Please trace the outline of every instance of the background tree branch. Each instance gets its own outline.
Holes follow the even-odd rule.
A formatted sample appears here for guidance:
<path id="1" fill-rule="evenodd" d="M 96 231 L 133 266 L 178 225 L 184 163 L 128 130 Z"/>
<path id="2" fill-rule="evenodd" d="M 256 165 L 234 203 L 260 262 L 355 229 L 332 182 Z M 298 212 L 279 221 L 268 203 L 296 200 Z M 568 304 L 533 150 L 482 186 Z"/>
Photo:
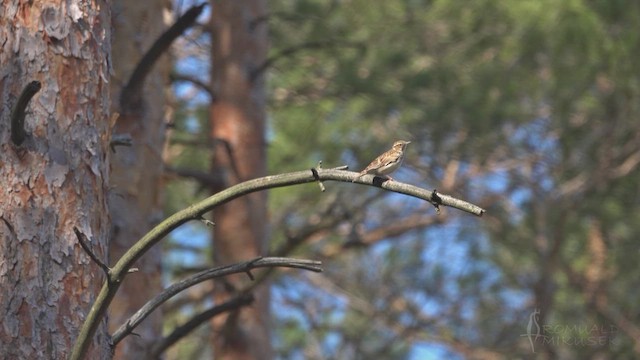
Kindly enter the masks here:
<path id="1" fill-rule="evenodd" d="M 236 310 L 242 307 L 251 305 L 255 299 L 251 293 L 242 293 L 237 296 L 219 305 L 216 305 L 194 316 L 182 325 L 177 327 L 167 336 L 156 343 L 149 355 L 148 359 L 158 359 L 163 352 L 177 342 L 182 338 L 207 321 L 216 316 L 223 313 Z"/>
<path id="2" fill-rule="evenodd" d="M 146 78 L 153 66 L 163 53 L 170 47 L 174 40 L 181 36 L 186 30 L 194 24 L 197 18 L 202 12 L 207 3 L 204 3 L 193 7 L 188 10 L 168 29 L 159 37 L 140 61 L 131 75 L 120 96 L 120 109 L 121 113 L 126 114 L 132 109 L 139 108 L 138 105 L 142 99 L 141 92 Z"/>

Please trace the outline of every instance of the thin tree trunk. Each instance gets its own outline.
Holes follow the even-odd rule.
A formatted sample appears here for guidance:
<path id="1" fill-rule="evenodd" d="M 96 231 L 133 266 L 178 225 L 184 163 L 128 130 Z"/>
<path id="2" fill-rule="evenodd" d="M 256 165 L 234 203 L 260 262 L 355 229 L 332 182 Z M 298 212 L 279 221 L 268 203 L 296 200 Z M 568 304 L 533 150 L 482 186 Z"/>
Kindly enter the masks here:
<path id="1" fill-rule="evenodd" d="M 253 22 L 266 14 L 266 0 L 252 0 L 243 2 L 227 1 L 213 1 L 212 17 L 212 87 L 215 98 L 211 108 L 212 138 L 222 140 L 227 146 L 218 146 L 215 151 L 213 170 L 226 174 L 227 186 L 266 174 L 265 123 L 265 101 L 264 82 L 261 76 L 252 79 L 254 71 L 265 61 L 267 48 L 267 30 L 265 21 Z M 217 263 L 224 264 L 250 259 L 258 255 L 264 255 L 266 247 L 266 193 L 260 192 L 231 202 L 215 210 L 213 214 L 214 228 L 214 255 Z M 256 292 L 256 301 L 253 306 L 241 310 L 238 314 L 216 317 L 214 321 L 214 350 L 216 359 L 272 359 L 272 349 L 270 341 L 269 290 L 266 286 Z M 241 276 L 228 279 L 232 287 L 239 288 L 249 280 Z M 218 288 L 216 302 L 224 301 L 228 295 L 228 289 Z"/>
<path id="2" fill-rule="evenodd" d="M 0 359 L 63 359 L 68 356 L 83 321 L 104 279 L 104 273 L 79 246 L 74 227 L 87 236 L 94 254 L 106 260 L 110 226 L 106 195 L 108 188 L 108 145 L 110 138 L 109 109 L 109 65 L 111 34 L 110 5 L 105 1 L 88 1 L 79 6 L 69 2 L 4 0 L 0 9 L 0 287 Z M 27 135 L 19 147 L 12 142 L 9 127 L 12 109 L 22 90 L 30 81 L 39 81 L 42 87 L 26 107 L 25 126 Z M 89 354 L 90 359 L 111 358 L 105 320 L 99 328 Z"/>
<path id="3" fill-rule="evenodd" d="M 158 0 L 150 2 L 118 0 L 113 2 L 114 22 L 113 62 L 115 81 L 111 81 L 112 109 L 121 114 L 113 133 L 131 135 L 132 147 L 116 147 L 116 153 L 112 156 L 111 181 L 112 190 L 109 200 L 114 232 L 109 249 L 115 261 L 162 218 L 161 178 L 163 170 L 162 151 L 165 138 L 165 94 L 170 65 L 166 56 L 153 66 L 153 70 L 146 79 L 141 102 L 128 103 L 126 110 L 120 104 L 120 92 L 143 55 L 166 28 L 163 16 L 165 2 Z M 110 308 L 109 326 L 112 332 L 121 325 L 151 297 L 161 291 L 161 267 L 162 251 L 160 246 L 156 246 L 135 264 L 141 270 L 127 277 L 123 282 Z M 115 359 L 143 359 L 150 347 L 162 334 L 162 317 L 159 308 L 134 331 L 140 336 L 130 336 L 116 347 Z"/>

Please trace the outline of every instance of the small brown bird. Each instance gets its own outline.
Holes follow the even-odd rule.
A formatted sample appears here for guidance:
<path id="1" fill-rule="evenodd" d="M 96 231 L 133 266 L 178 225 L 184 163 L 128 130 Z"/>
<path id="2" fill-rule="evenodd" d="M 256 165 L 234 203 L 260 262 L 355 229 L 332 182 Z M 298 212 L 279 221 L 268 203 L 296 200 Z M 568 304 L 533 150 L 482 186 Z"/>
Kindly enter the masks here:
<path id="1" fill-rule="evenodd" d="M 406 147 L 411 141 L 407 141 L 399 140 L 394 143 L 391 149 L 379 156 L 368 165 L 364 170 L 359 173 L 361 174 L 352 181 L 354 182 L 364 175 L 367 174 L 372 174 L 378 176 L 383 176 L 390 180 L 394 180 L 388 175 L 400 167 L 404 157 L 404 151 Z"/>

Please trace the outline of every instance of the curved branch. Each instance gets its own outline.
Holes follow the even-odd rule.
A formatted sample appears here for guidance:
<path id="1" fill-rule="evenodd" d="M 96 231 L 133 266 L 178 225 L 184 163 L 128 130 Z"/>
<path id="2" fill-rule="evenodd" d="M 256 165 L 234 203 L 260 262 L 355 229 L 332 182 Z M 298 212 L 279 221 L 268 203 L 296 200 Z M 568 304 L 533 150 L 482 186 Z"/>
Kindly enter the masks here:
<path id="1" fill-rule="evenodd" d="M 186 82 L 190 83 L 194 86 L 206 92 L 209 96 L 211 101 L 214 102 L 216 97 L 211 87 L 205 82 L 197 78 L 197 77 L 182 73 L 174 72 L 170 74 L 170 80 L 173 82 Z"/>
<path id="2" fill-rule="evenodd" d="M 16 146 L 20 146 L 27 136 L 24 126 L 25 116 L 27 106 L 33 97 L 41 88 L 41 82 L 37 81 L 32 81 L 22 91 L 11 114 L 11 139 Z"/>
<path id="3" fill-rule="evenodd" d="M 362 44 L 344 41 L 328 40 L 322 40 L 320 41 L 312 41 L 292 46 L 281 50 L 277 53 L 267 59 L 254 70 L 250 75 L 250 81 L 253 82 L 277 61 L 283 58 L 294 54 L 300 51 L 310 49 L 318 49 L 342 46 L 355 48 L 362 51 L 364 47 Z"/>
<path id="4" fill-rule="evenodd" d="M 243 293 L 230 300 L 218 305 L 212 307 L 194 316 L 184 324 L 176 328 L 167 336 L 156 342 L 153 346 L 148 357 L 150 359 L 158 359 L 164 351 L 199 326 L 217 315 L 235 310 L 252 304 L 254 300 L 253 294 L 248 293 Z"/>
<path id="5" fill-rule="evenodd" d="M 248 273 L 251 269 L 267 267 L 283 267 L 296 268 L 319 272 L 321 271 L 321 262 L 317 261 L 274 257 L 266 257 L 231 265 L 209 269 L 193 275 L 172 285 L 148 302 L 133 315 L 121 326 L 116 330 L 112 336 L 112 344 L 115 346 L 129 334 L 155 309 L 175 295 L 188 288 L 210 279 L 216 278 L 238 273 Z"/>
<path id="6" fill-rule="evenodd" d="M 246 181 L 219 192 L 170 216 L 146 234 L 120 258 L 113 268 L 109 272 L 108 279 L 104 282 L 102 288 L 84 322 L 70 358 L 74 360 L 78 360 L 83 357 L 98 326 L 127 272 L 140 257 L 177 227 L 191 220 L 198 220 L 206 213 L 218 206 L 237 198 L 251 193 L 269 189 L 321 181 L 337 181 L 351 183 L 356 179 L 356 183 L 371 185 L 395 192 L 419 198 L 428 201 L 437 207 L 442 205 L 456 208 L 481 217 L 485 210 L 475 205 L 453 197 L 395 181 L 384 181 L 371 175 L 365 175 L 360 177 L 359 173 L 341 170 L 344 166 L 337 169 L 315 169 L 263 177 Z"/>
<path id="7" fill-rule="evenodd" d="M 188 10 L 169 28 L 157 39 L 151 47 L 144 55 L 137 65 L 120 95 L 120 104 L 121 112 L 128 113 L 133 108 L 139 105 L 142 97 L 141 91 L 147 76 L 161 55 L 166 52 L 173 42 L 189 28 L 193 25 L 198 17 L 202 12 L 207 3 L 204 3 L 193 7 Z"/>

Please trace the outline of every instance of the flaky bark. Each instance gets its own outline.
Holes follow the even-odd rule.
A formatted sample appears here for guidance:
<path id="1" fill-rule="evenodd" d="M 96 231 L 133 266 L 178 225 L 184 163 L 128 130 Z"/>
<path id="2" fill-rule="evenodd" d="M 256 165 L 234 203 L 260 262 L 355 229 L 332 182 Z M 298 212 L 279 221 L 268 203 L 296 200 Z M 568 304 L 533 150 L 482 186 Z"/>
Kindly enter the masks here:
<path id="1" fill-rule="evenodd" d="M 227 146 L 216 147 L 213 171 L 225 173 L 228 186 L 245 180 L 262 176 L 266 173 L 266 152 L 264 139 L 265 119 L 265 103 L 264 82 L 261 76 L 253 80 L 253 72 L 266 60 L 267 36 L 266 22 L 251 23 L 266 14 L 266 0 L 251 0 L 242 2 L 226 1 L 213 2 L 212 20 L 212 87 L 215 97 L 211 110 L 212 137 L 223 141 Z M 266 247 L 266 194 L 261 192 L 236 200 L 216 209 L 213 214 L 214 228 L 214 254 L 217 264 L 228 264 L 263 255 Z M 216 359 L 268 359 L 273 356 L 269 336 L 269 289 L 263 286 L 255 294 L 256 301 L 253 306 L 241 310 L 237 313 L 217 317 L 214 322 L 214 334 Z M 225 289 L 219 289 L 216 302 L 221 303 L 229 297 Z M 237 288 L 248 279 L 238 277 L 228 280 Z M 212 189 L 216 192 L 222 189 Z"/>
<path id="2" fill-rule="evenodd" d="M 116 147 L 116 153 L 112 156 L 111 183 L 113 190 L 109 199 L 114 230 L 110 249 L 113 259 L 117 259 L 162 218 L 161 176 L 163 171 L 161 155 L 165 136 L 165 93 L 169 70 L 169 63 L 167 57 L 155 64 L 141 87 L 140 101 L 130 102 L 123 106 L 119 95 L 140 59 L 165 29 L 163 14 L 163 1 L 144 2 L 119 0 L 113 3 L 114 19 L 114 35 L 113 52 L 114 80 L 111 85 L 113 103 L 111 108 L 121 114 L 113 132 L 131 135 L 132 147 Z M 109 315 L 109 328 L 113 332 L 132 314 L 145 304 L 148 299 L 162 290 L 161 277 L 161 247 L 155 247 L 135 264 L 140 271 L 125 278 L 110 308 Z M 148 353 L 151 346 L 162 334 L 161 311 L 156 311 L 136 329 L 137 336 L 126 337 L 116 348 L 115 359 L 141 359 Z"/>
<path id="3" fill-rule="evenodd" d="M 109 108 L 110 7 L 106 1 L 89 0 L 81 4 L 74 2 L 5 0 L 0 7 L 0 286 L 0 359 L 63 359 L 67 357 L 81 325 L 104 279 L 104 273 L 87 255 L 78 244 L 74 227 L 87 236 L 94 253 L 106 260 L 109 225 L 106 196 L 108 185 L 107 149 L 110 137 Z M 10 140 L 9 118 L 17 97 L 30 81 L 40 81 L 41 89 L 30 102 L 25 113 L 26 138 L 19 146 Z M 93 359 L 110 358 L 106 328 L 104 320 L 99 328 L 89 355 Z"/>

